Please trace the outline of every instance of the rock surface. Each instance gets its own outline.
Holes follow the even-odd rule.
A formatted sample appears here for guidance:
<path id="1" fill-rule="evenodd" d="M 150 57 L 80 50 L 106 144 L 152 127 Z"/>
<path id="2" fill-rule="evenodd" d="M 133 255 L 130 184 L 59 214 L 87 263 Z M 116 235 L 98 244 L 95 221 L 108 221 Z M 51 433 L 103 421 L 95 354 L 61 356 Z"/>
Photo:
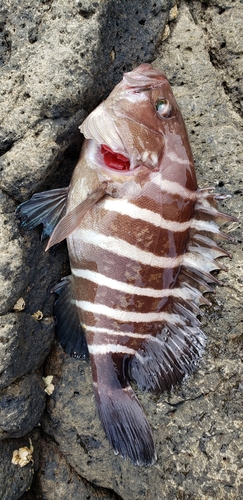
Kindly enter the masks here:
<path id="1" fill-rule="evenodd" d="M 38 373 L 28 375 L 22 379 L 20 379 L 1 391 L 0 406 L 0 440 L 12 437 L 22 437 L 33 429 L 39 422 L 45 407 L 45 399 L 44 384 L 42 378 Z"/>
<path id="2" fill-rule="evenodd" d="M 242 234 L 238 223 L 229 223 L 226 231 L 235 236 L 236 243 L 223 245 L 232 252 L 233 258 L 224 262 L 229 271 L 219 273 L 224 286 L 218 289 L 202 319 L 203 327 L 209 338 L 206 351 L 196 373 L 170 393 L 157 398 L 147 394 L 137 394 L 152 426 L 158 457 L 156 464 L 150 468 L 138 468 L 116 456 L 110 449 L 97 416 L 91 384 L 91 372 L 89 363 L 68 358 L 56 342 L 45 364 L 44 375 L 53 375 L 54 392 L 49 396 L 42 422 L 42 431 L 33 432 L 35 471 L 32 489 L 23 495 L 32 482 L 32 463 L 21 469 L 15 465 L 9 466 L 13 449 L 28 445 L 28 438 L 16 439 L 30 432 L 38 422 L 43 411 L 45 395 L 40 373 L 31 373 L 42 365 L 52 345 L 54 332 L 52 314 L 53 299 L 48 292 L 61 277 L 69 273 L 65 244 L 45 255 L 38 231 L 26 234 L 19 230 L 14 218 L 15 202 L 25 200 L 35 191 L 67 185 L 76 160 L 81 141 L 76 128 L 85 116 L 108 94 L 123 72 L 144 61 L 152 61 L 158 55 L 153 65 L 164 70 L 171 82 L 187 125 L 196 164 L 199 187 L 212 185 L 220 192 L 231 194 L 231 198 L 221 204 L 221 210 L 239 216 L 242 212 L 242 25 L 240 21 L 243 5 L 240 1 L 218 0 L 181 2 L 177 19 L 170 23 L 171 35 L 160 45 L 173 1 L 134 1 L 124 2 L 76 0 L 68 3 L 61 0 L 36 2 L 5 0 L 0 19 L 3 40 L 0 56 L 3 72 L 3 117 L 1 121 L 2 151 L 0 167 L 2 234 L 0 271 L 2 276 L 0 300 L 1 312 L 0 349 L 0 430 L 3 440 L 1 444 L 0 477 L 0 498 L 11 500 L 90 498 L 133 500 L 208 499 L 231 500 L 243 497 L 242 454 L 242 309 L 240 298 L 243 283 L 242 260 Z M 26 304 L 24 311 L 13 312 L 13 306 L 21 296 Z M 39 309 L 45 317 L 39 322 L 31 316 Z"/>
<path id="3" fill-rule="evenodd" d="M 58 446 L 48 438 L 42 438 L 39 434 L 35 432 L 33 438 L 33 442 L 36 452 L 34 452 L 35 468 L 35 473 L 31 491 L 26 493 L 25 498 L 31 500 L 33 499 L 38 500 L 65 500 L 71 498 L 78 500 L 97 500 L 97 498 L 101 500 L 117 500 L 117 496 L 111 492 L 102 488 L 99 489 L 99 493 L 90 485 L 82 480 L 69 465 L 61 453 Z"/>
<path id="4" fill-rule="evenodd" d="M 29 441 L 27 437 L 19 439 L 5 440 L 1 442 L 0 451 L 0 470 L 1 500 L 17 499 L 21 497 L 30 486 L 33 479 L 33 465 L 31 461 L 24 467 L 20 467 L 20 466 L 12 463 L 13 452 L 23 447 L 29 447 Z"/>

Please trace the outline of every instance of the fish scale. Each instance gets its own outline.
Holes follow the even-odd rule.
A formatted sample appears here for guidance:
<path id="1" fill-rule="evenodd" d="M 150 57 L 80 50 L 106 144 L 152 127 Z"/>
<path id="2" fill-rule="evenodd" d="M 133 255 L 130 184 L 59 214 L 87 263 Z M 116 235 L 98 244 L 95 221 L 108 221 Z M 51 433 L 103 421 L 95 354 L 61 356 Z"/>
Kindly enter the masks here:
<path id="1" fill-rule="evenodd" d="M 59 296 L 54 305 L 58 339 L 67 353 L 75 357 L 84 358 L 90 357 L 95 397 L 100 418 L 107 437 L 114 451 L 138 465 L 151 465 L 157 459 L 151 428 L 130 383 L 135 382 L 140 389 L 158 392 L 166 391 L 193 371 L 205 345 L 205 336 L 200 328 L 199 307 L 210 302 L 203 296 L 218 280 L 210 272 L 224 268 L 215 258 L 230 255 L 216 244 L 218 239 L 231 239 L 219 231 L 218 221 L 236 220 L 217 211 L 216 202 L 212 189 L 198 189 L 192 154 L 184 122 L 165 74 L 147 64 L 143 64 L 126 74 L 107 99 L 87 117 L 80 128 L 86 138 L 68 190 L 56 190 L 40 193 L 18 207 L 17 214 L 22 219 L 22 226 L 29 230 L 42 222 L 45 236 L 50 236 L 47 249 L 66 237 L 72 274 L 53 289 Z"/>

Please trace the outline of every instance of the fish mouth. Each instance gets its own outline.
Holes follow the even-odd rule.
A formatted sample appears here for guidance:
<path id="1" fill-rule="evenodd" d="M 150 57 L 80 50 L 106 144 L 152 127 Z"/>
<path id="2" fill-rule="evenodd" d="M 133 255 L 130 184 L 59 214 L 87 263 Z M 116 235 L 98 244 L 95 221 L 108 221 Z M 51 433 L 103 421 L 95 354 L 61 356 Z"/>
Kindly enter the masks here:
<path id="1" fill-rule="evenodd" d="M 144 158 L 130 158 L 128 154 L 115 151 L 108 145 L 104 143 L 98 143 L 93 139 L 88 139 L 88 155 L 91 161 L 97 168 L 101 169 L 108 174 L 117 174 L 121 176 L 131 176 L 137 175 L 142 171 L 146 172 L 149 170 L 157 170 L 156 168 L 152 168 L 149 166 L 145 165 Z"/>
<path id="2" fill-rule="evenodd" d="M 103 159 L 106 166 L 116 171 L 129 171 L 130 169 L 130 159 L 127 157 L 121 154 L 114 151 L 108 146 L 104 144 L 102 144 L 100 149 L 100 153 L 103 155 Z"/>

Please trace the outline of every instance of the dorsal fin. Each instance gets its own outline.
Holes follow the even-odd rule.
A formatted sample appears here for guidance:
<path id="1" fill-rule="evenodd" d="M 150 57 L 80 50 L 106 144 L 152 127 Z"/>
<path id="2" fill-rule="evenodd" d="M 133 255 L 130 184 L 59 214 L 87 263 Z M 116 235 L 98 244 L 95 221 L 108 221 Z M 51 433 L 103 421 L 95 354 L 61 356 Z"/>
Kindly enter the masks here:
<path id="1" fill-rule="evenodd" d="M 85 215 L 106 193 L 107 186 L 107 182 L 105 181 L 83 201 L 61 219 L 55 228 L 50 238 L 47 246 L 46 251 L 52 246 L 59 243 L 70 235 L 78 226 Z"/>

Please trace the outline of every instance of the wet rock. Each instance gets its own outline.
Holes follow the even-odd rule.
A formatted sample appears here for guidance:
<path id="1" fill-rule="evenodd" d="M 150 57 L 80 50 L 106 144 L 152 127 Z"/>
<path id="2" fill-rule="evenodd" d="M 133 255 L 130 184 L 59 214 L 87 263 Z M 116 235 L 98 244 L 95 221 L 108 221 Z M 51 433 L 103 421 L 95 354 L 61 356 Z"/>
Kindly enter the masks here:
<path id="1" fill-rule="evenodd" d="M 0 490 L 1 500 L 18 500 L 21 496 L 31 485 L 33 477 L 33 465 L 30 461 L 25 467 L 21 467 L 12 463 L 13 452 L 23 447 L 29 446 L 29 440 L 25 436 L 25 438 L 10 440 L 5 440 L 1 442 L 0 451 Z"/>
<path id="2" fill-rule="evenodd" d="M 45 399 L 44 384 L 41 376 L 35 373 L 27 376 L 20 380 L 15 382 L 0 392 L 0 439 L 16 437 L 22 437 L 33 429 L 33 427 L 39 423 L 45 406 Z"/>

